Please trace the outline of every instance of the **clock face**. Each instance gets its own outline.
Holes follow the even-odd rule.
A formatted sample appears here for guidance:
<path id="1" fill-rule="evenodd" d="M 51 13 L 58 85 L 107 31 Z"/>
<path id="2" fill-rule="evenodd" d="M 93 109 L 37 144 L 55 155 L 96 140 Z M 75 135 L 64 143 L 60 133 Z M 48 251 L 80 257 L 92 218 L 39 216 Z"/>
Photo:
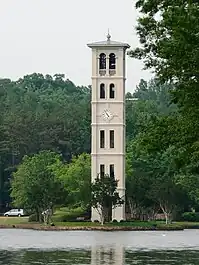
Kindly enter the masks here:
<path id="1" fill-rule="evenodd" d="M 106 119 L 107 121 L 112 119 L 113 117 L 112 112 L 111 114 L 110 110 L 105 109 L 102 114 L 102 115 L 105 121 Z"/>

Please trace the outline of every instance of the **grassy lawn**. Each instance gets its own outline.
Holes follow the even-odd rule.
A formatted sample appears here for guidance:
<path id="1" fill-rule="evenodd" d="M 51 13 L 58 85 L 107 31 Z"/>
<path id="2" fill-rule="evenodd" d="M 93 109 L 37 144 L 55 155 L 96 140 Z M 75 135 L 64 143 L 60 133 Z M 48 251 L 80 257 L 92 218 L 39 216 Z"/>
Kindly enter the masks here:
<path id="1" fill-rule="evenodd" d="M 154 222 L 156 221 L 151 222 L 133 221 L 134 222 L 111 223 L 105 223 L 104 226 L 107 227 L 112 227 L 116 226 L 123 227 L 136 227 L 149 228 L 155 226 L 153 225 L 157 226 L 157 228 L 173 227 L 174 228 L 192 228 L 196 226 L 199 228 L 199 222 L 173 222 L 172 224 L 166 225 L 164 221 L 160 221 Z M 101 226 L 101 224 L 100 223 L 84 222 L 55 222 L 55 225 L 58 226 L 79 227 L 78 226 L 88 227 L 92 227 Z"/>
<path id="2" fill-rule="evenodd" d="M 105 223 L 104 226 L 114 227 L 115 226 L 119 226 L 123 227 L 125 226 L 144 227 L 150 227 L 153 225 L 157 223 L 157 225 L 162 225 L 165 223 L 159 222 L 147 222 L 135 221 L 133 222 L 128 222 L 116 223 L 118 222 L 110 223 Z M 0 225 L 8 225 L 27 224 L 32 224 L 28 222 L 28 217 L 0 217 Z M 85 222 L 81 221 L 79 222 L 55 222 L 55 225 L 58 226 L 66 226 L 71 227 L 82 226 L 86 227 L 97 226 L 101 226 L 101 224 L 99 223 Z"/>
<path id="3" fill-rule="evenodd" d="M 135 226 L 133 227 L 149 227 L 153 226 L 157 222 L 145 222 L 136 221 L 132 222 L 128 222 L 116 223 L 118 222 L 110 223 L 105 223 L 104 226 L 112 227 L 116 226 L 125 227 Z M 28 221 L 28 217 L 0 217 L 0 225 L 8 225 L 27 224 L 32 224 L 30 223 Z M 86 222 L 81 221 L 79 222 L 54 222 L 55 226 L 59 226 L 76 227 L 80 226 L 83 227 L 92 227 L 101 226 L 101 224 L 100 223 Z M 156 224 L 159 226 L 160 224 L 164 225 L 160 222 Z M 35 223 L 31 223 L 33 224 Z"/>
<path id="4" fill-rule="evenodd" d="M 131 222 L 123 222 L 119 223 L 115 222 L 111 223 L 106 223 L 105 222 L 104 227 L 112 227 L 116 226 L 123 227 L 134 227 L 149 228 L 154 226 L 154 225 L 158 228 L 179 228 L 199 228 L 199 222 L 173 222 L 172 224 L 166 225 L 164 221 L 156 221 L 147 222 L 137 221 L 133 221 Z M 34 225 L 36 224 L 28 222 L 28 217 L 0 217 L 0 225 L 21 225 L 25 224 Z M 83 221 L 77 222 L 58 222 L 54 221 L 55 226 L 72 227 L 94 227 L 99 226 L 100 228 L 101 224 L 100 223 L 84 222 Z M 42 227 L 45 224 L 41 224 Z"/>
<path id="5" fill-rule="evenodd" d="M 182 227 L 188 228 L 191 227 L 189 228 L 198 227 L 199 229 L 199 222 L 189 222 L 183 221 L 185 222 L 173 222 L 173 225 L 183 226 Z"/>
<path id="6" fill-rule="evenodd" d="M 0 225 L 10 225 L 23 224 L 28 223 L 28 217 L 2 217 L 4 216 L 0 217 Z"/>
<path id="7" fill-rule="evenodd" d="M 110 223 L 105 223 L 104 226 L 111 227 L 117 226 L 124 227 L 132 227 L 130 226 L 139 227 L 151 227 L 156 223 L 154 222 L 142 222 L 136 221 L 134 222 L 128 222 L 116 223 L 118 222 Z M 102 226 L 101 225 L 100 223 L 86 222 L 55 222 L 55 225 L 58 226 L 64 226 L 75 227 L 79 226 L 90 227 Z"/>

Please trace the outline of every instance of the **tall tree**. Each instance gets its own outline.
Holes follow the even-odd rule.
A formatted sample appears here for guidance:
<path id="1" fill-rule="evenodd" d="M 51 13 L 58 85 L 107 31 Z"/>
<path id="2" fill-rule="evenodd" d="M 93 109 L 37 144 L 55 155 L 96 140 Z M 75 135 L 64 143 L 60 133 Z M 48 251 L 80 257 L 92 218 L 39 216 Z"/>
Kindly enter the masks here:
<path id="1" fill-rule="evenodd" d="M 153 68 L 158 76 L 163 80 L 175 80 L 175 88 L 174 99 L 181 106 L 187 109 L 196 107 L 199 99 L 199 92 L 198 88 L 199 80 L 199 51 L 198 47 L 199 39 L 199 5 L 198 1 L 192 0 L 160 0 L 156 1 L 150 0 L 136 0 L 136 7 L 140 12 L 140 16 L 138 20 L 137 32 L 140 39 L 141 47 L 130 52 L 130 56 L 140 59 L 144 59 L 145 68 Z"/>
<path id="2" fill-rule="evenodd" d="M 9 179 L 12 173 L 21 162 L 24 155 L 32 155 L 37 153 L 42 150 L 49 150 L 61 153 L 66 161 L 69 162 L 73 155 L 78 155 L 84 152 L 90 152 L 90 88 L 76 86 L 70 79 L 65 79 L 64 75 L 60 74 L 53 76 L 34 73 L 33 74 L 25 76 L 15 82 L 8 79 L 4 79 L 0 80 L 0 109 L 1 113 L 0 122 L 0 187 L 0 202 L 4 208 L 6 204 L 10 202 L 9 195 Z"/>
<path id="3" fill-rule="evenodd" d="M 40 153 L 35 155 L 31 157 L 25 156 L 22 162 L 14 173 L 11 183 L 11 196 L 13 199 L 13 204 L 17 207 L 23 207 L 30 210 L 36 212 L 38 220 L 41 220 L 41 213 L 48 208 L 50 203 L 54 205 L 57 203 L 62 203 L 64 196 L 63 197 L 64 191 L 63 184 L 53 171 L 53 165 L 59 161 L 60 161 L 60 156 L 52 152 L 48 151 L 41 151 Z"/>
<path id="4" fill-rule="evenodd" d="M 67 195 L 67 205 L 70 207 L 80 207 L 84 210 L 88 209 L 90 205 L 91 193 L 91 158 L 89 154 L 83 153 L 82 154 L 76 157 L 74 156 L 71 161 L 71 162 L 67 164 L 63 164 L 61 161 L 57 161 L 58 163 L 54 165 L 54 171 L 59 179 L 63 182 Z"/>

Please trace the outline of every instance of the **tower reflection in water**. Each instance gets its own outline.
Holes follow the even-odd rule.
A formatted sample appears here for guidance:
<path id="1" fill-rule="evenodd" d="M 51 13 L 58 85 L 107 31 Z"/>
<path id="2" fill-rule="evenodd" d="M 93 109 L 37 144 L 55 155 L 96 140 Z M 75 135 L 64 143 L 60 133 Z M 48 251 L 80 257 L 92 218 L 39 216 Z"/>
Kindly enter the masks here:
<path id="1" fill-rule="evenodd" d="M 95 245 L 97 246 L 92 246 L 91 251 L 91 265 L 102 265 L 100 264 L 107 265 L 124 265 L 125 263 L 125 252 L 124 247 L 119 245 L 111 246 L 99 246 Z"/>

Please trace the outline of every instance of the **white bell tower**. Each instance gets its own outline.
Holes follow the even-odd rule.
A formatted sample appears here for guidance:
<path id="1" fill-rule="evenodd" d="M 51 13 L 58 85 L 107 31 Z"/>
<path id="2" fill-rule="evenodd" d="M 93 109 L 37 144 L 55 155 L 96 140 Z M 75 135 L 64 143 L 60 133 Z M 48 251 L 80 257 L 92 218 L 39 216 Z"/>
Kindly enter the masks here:
<path id="1" fill-rule="evenodd" d="M 127 43 L 112 41 L 109 32 L 106 41 L 96 42 L 88 44 L 92 51 L 92 121 L 91 125 L 92 129 L 92 148 L 91 152 L 92 174 L 92 182 L 100 172 L 100 175 L 107 174 L 114 176 L 119 180 L 118 185 L 118 191 L 121 197 L 125 200 L 125 78 L 125 61 L 126 49 L 130 47 Z M 125 204 L 112 210 L 112 220 L 116 219 L 118 221 L 125 220 Z M 91 221 L 100 220 L 98 212 L 94 209 L 92 209 Z"/>

